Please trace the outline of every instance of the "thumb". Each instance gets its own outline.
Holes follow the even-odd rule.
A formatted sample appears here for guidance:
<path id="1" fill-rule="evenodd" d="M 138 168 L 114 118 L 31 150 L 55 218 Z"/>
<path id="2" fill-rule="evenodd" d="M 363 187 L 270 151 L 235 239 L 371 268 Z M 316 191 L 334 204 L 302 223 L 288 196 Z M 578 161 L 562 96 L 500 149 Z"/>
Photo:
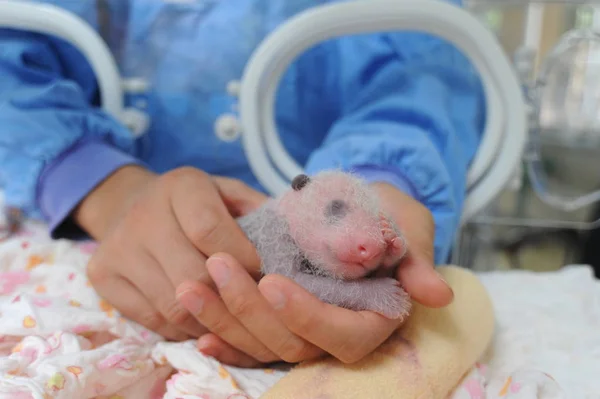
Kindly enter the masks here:
<path id="1" fill-rule="evenodd" d="M 184 233 L 193 245 L 208 258 L 218 252 L 228 253 L 236 259 L 254 276 L 258 274 L 261 262 L 257 251 L 230 213 L 218 191 L 218 187 L 213 179 L 203 172 L 194 170 L 181 174 L 177 186 L 171 193 L 170 198 L 173 212 Z M 233 191 L 236 186 L 236 182 L 227 182 L 231 185 L 226 189 Z M 240 183 L 240 189 L 243 190 L 243 183 Z"/>
<path id="2" fill-rule="evenodd" d="M 406 257 L 399 266 L 397 273 L 398 280 L 401 281 L 403 287 L 414 300 L 424 306 L 435 308 L 443 307 L 452 302 L 454 294 L 451 288 L 438 272 L 436 272 L 433 263 L 428 259 L 412 253 L 410 249 Z"/>
<path id="3" fill-rule="evenodd" d="M 398 268 L 397 277 L 411 297 L 424 306 L 436 308 L 445 306 L 452 302 L 454 294 L 451 288 L 435 269 L 434 252 L 434 226 L 429 214 L 421 212 L 415 201 L 413 208 L 408 212 L 411 216 L 421 214 L 421 218 L 413 219 L 409 217 L 400 221 L 402 230 L 406 231 L 406 237 L 408 244 L 408 250 L 405 258 Z M 405 210 L 412 208 L 408 206 Z"/>
<path id="4" fill-rule="evenodd" d="M 269 197 L 253 189 L 239 180 L 223 177 L 213 177 L 213 181 L 216 186 L 224 204 L 225 204 L 232 216 L 236 217 L 243 216 L 253 211 L 262 205 Z"/>
<path id="5" fill-rule="evenodd" d="M 403 287 L 412 298 L 424 306 L 437 308 L 448 305 L 453 300 L 453 291 L 434 268 L 434 245 L 435 227 L 433 218 L 429 210 L 421 203 L 391 186 L 384 184 L 375 184 L 381 198 L 383 207 L 388 211 L 403 233 L 407 241 L 408 249 L 407 254 L 398 267 L 397 276 Z"/>
<path id="6" fill-rule="evenodd" d="M 398 268 L 397 277 L 410 296 L 416 301 L 425 306 L 434 308 L 443 307 L 451 303 L 454 295 L 452 289 L 435 269 L 434 254 L 434 229 L 432 220 L 428 223 L 430 215 L 423 212 L 421 207 L 416 205 L 416 200 L 414 206 L 404 208 L 410 216 L 399 221 L 400 227 L 405 233 L 408 245 L 408 252 Z M 412 220 L 413 215 L 420 215 L 421 217 Z"/>

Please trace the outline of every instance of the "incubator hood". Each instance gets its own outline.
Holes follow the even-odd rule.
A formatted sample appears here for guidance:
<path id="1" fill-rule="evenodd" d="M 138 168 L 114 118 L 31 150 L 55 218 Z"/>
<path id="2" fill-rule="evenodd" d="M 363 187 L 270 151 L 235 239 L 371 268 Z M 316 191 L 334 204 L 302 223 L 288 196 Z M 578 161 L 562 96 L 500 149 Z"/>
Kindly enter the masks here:
<path id="1" fill-rule="evenodd" d="M 582 208 L 600 200 L 600 190 L 574 194 L 548 181 L 542 154 L 545 142 L 571 148 L 600 148 L 600 68 L 595 66 L 600 62 L 600 18 L 594 13 L 587 27 L 573 29 L 565 33 L 544 58 L 540 57 L 541 21 L 545 6 L 562 3 L 554 0 L 529 2 L 517 1 L 475 1 L 468 3 L 466 10 L 439 0 L 355 0 L 316 7 L 300 13 L 272 32 L 253 53 L 237 88 L 244 149 L 254 174 L 270 193 L 277 194 L 288 187 L 291 179 L 303 169 L 288 153 L 279 138 L 273 113 L 276 89 L 284 72 L 301 53 L 320 42 L 344 35 L 390 31 L 416 31 L 436 35 L 454 44 L 470 59 L 482 78 L 488 110 L 483 139 L 468 172 L 468 191 L 462 221 L 470 221 L 495 200 L 504 188 L 519 181 L 522 166 L 526 168 L 528 180 L 537 195 L 545 204 L 567 212 Z M 125 85 L 113 56 L 101 37 L 82 19 L 58 7 L 43 3 L 8 0 L 0 0 L 0 26 L 33 31 L 57 36 L 71 43 L 85 55 L 98 77 L 103 108 L 129 126 L 134 134 L 140 134 L 149 123 L 142 115 L 124 107 L 124 88 L 133 86 L 130 81 Z M 504 38 L 480 20 L 485 10 L 500 8 L 520 7 L 526 10 L 522 41 L 513 49 L 514 61 L 509 60 L 501 43 Z M 511 224 L 538 223 L 561 225 L 561 220 L 530 221 L 505 218 L 496 222 Z M 595 227 L 596 223 L 574 223 L 578 228 Z"/>
<path id="2" fill-rule="evenodd" d="M 557 212 L 553 216 L 537 217 L 521 214 L 515 217 L 484 217 L 477 220 L 508 225 L 584 229 L 596 228 L 600 223 L 596 221 L 583 220 L 586 209 L 600 201 L 600 176 L 589 161 L 600 157 L 600 2 L 545 0 L 521 1 L 475 0 L 468 2 L 468 7 L 475 16 L 485 21 L 498 38 L 507 54 L 511 54 L 522 87 L 529 112 L 528 131 L 528 145 L 523 160 L 526 182 L 544 206 L 554 208 Z"/>
<path id="3" fill-rule="evenodd" d="M 464 9 L 439 0 L 355 0 L 316 7 L 303 12 L 279 27 L 263 41 L 253 53 L 238 83 L 227 89 L 237 95 L 244 149 L 253 172 L 262 185 L 273 195 L 288 188 L 290 180 L 303 169 L 288 153 L 279 138 L 274 117 L 275 94 L 282 76 L 296 57 L 320 42 L 346 35 L 392 31 L 415 31 L 436 35 L 456 45 L 470 60 L 482 78 L 487 105 L 486 125 L 483 139 L 468 172 L 467 195 L 462 217 L 463 228 L 462 241 L 468 229 L 477 228 L 475 235 L 485 237 L 485 226 L 514 228 L 589 229 L 597 227 L 600 223 L 586 216 L 587 209 L 600 199 L 598 172 L 600 161 L 600 2 L 545 0 L 466 0 Z M 133 135 L 141 135 L 150 122 L 144 114 L 125 106 L 124 96 L 145 91 L 144 81 L 121 76 L 114 57 L 102 37 L 82 19 L 62 9 L 45 3 L 10 0 L 0 0 L 0 26 L 54 35 L 72 44 L 85 55 L 98 78 L 102 108 L 130 127 Z M 570 214 L 578 215 L 575 221 Z"/>
<path id="4" fill-rule="evenodd" d="M 600 131 L 598 122 L 600 85 L 600 2 L 596 0 L 587 1 L 559 0 L 467 0 L 466 7 L 493 32 L 512 61 L 519 78 L 529 112 L 528 129 L 528 142 L 518 177 L 485 209 L 463 226 L 455 248 L 453 261 L 481 270 L 532 267 L 536 270 L 555 270 L 567 264 L 590 262 L 589 248 L 597 244 L 585 240 L 596 239 L 597 233 L 590 231 L 599 228 L 600 208 L 599 197 L 600 177 Z"/>
<path id="5" fill-rule="evenodd" d="M 541 0 L 537 1 L 497 0 L 467 2 L 465 10 L 441 1 L 362 1 L 358 0 L 314 8 L 303 13 L 282 26 L 263 42 L 250 61 L 244 76 L 240 101 L 245 143 L 254 172 L 276 192 L 284 188 L 302 168 L 290 158 L 279 140 L 273 120 L 273 102 L 277 82 L 291 61 L 304 50 L 318 42 L 342 35 L 398 30 L 417 31 L 436 35 L 456 45 L 472 62 L 482 78 L 488 110 L 483 140 L 468 173 L 466 201 L 462 217 L 463 222 L 486 223 L 485 211 L 505 188 L 521 189 L 528 184 L 543 205 L 556 210 L 561 216 L 550 213 L 543 218 L 527 215 L 492 217 L 487 222 L 516 226 L 537 226 L 554 228 L 591 229 L 600 226 L 600 220 L 573 220 L 563 215 L 575 212 L 584 212 L 592 205 L 600 202 L 600 180 L 598 170 L 585 165 L 586 157 L 600 159 L 600 2 Z M 508 8 L 524 9 L 521 42 L 515 46 L 512 63 L 506 56 L 511 53 L 503 42 L 504 38 L 482 21 L 478 9 Z M 547 14 L 564 15 L 556 10 L 562 8 L 572 9 L 578 22 L 558 35 L 556 42 L 545 43 L 544 18 Z M 559 157 L 554 169 L 577 169 L 583 172 L 569 178 L 557 179 L 548 172 L 549 159 Z M 275 174 L 277 169 L 286 179 L 281 179 Z M 266 166 L 270 159 L 276 168 Z"/>
<path id="6" fill-rule="evenodd" d="M 469 220 L 492 201 L 511 180 L 518 168 L 525 147 L 527 127 L 526 109 L 522 89 L 510 63 L 496 38 L 486 27 L 467 11 L 439 0 L 356 0 L 315 7 L 299 14 L 285 23 L 268 36 L 254 52 L 241 79 L 239 91 L 239 108 L 244 148 L 252 170 L 264 187 L 272 194 L 277 194 L 288 187 L 292 178 L 302 171 L 301 165 L 291 158 L 279 139 L 273 116 L 275 92 L 282 75 L 295 58 L 310 47 L 320 42 L 344 35 L 390 31 L 416 31 L 436 35 L 454 44 L 470 59 L 482 78 L 488 109 L 484 136 L 468 173 L 468 192 L 462 221 Z M 8 0 L 0 0 L 0 26 L 54 35 L 72 44 L 84 54 L 98 77 L 103 108 L 130 126 L 137 133 L 146 123 L 138 123 L 123 106 L 122 82 L 115 61 L 101 37 L 84 21 L 59 8 L 48 4 Z"/>

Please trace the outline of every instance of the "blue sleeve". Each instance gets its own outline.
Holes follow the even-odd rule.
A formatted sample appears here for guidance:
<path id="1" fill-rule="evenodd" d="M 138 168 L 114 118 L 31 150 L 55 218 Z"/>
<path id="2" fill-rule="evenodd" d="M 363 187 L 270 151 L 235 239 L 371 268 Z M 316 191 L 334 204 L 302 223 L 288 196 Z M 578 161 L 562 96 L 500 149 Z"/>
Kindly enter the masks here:
<path id="1" fill-rule="evenodd" d="M 98 92 L 95 77 L 91 69 L 80 53 L 71 46 L 59 40 L 31 33 L 0 29 L 0 182 L 4 188 L 6 204 L 20 208 L 31 217 L 42 218 L 50 222 L 52 234 L 56 237 L 58 228 L 64 226 L 70 212 L 93 187 L 120 166 L 129 163 L 138 163 L 132 155 L 134 150 L 134 138 L 125 127 L 97 107 Z"/>
<path id="2" fill-rule="evenodd" d="M 334 123 L 323 143 L 309 158 L 306 167 L 310 174 L 322 169 L 337 168 L 354 171 L 368 180 L 388 182 L 420 201 L 432 212 L 436 229 L 434 246 L 436 264 L 447 262 L 458 224 L 465 195 L 467 169 L 477 149 L 484 124 L 484 98 L 479 78 L 466 58 L 448 43 L 428 35 L 413 33 L 375 35 L 347 37 L 340 40 L 337 48 L 339 68 L 338 94 L 343 116 Z"/>

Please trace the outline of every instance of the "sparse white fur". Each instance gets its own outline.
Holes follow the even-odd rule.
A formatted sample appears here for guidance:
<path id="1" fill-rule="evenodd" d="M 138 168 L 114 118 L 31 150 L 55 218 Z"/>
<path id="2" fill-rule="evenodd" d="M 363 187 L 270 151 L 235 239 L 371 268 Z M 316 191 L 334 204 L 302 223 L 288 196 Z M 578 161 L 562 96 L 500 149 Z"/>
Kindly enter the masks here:
<path id="1" fill-rule="evenodd" d="M 362 278 L 350 280 L 341 275 L 331 272 L 331 257 L 318 247 L 311 247 L 311 243 L 319 242 L 334 236 L 344 237 L 356 231 L 383 242 L 384 238 L 381 232 L 379 200 L 373 189 L 360 179 L 348 173 L 328 170 L 312 177 L 307 186 L 297 191 L 292 190 L 267 201 L 262 207 L 250 214 L 238 219 L 238 223 L 256 248 L 262 262 L 262 274 L 277 273 L 292 279 L 323 301 L 354 310 L 371 310 L 390 318 L 401 318 L 407 315 L 411 306 L 409 297 L 395 278 Z M 332 224 L 327 222 L 322 210 L 323 206 L 333 199 L 341 199 L 349 204 L 348 219 L 343 223 Z M 389 220 L 389 225 L 397 234 L 397 238 L 403 241 L 403 252 L 406 248 L 403 237 L 393 222 Z M 312 267 L 307 272 L 304 260 L 308 260 Z"/>

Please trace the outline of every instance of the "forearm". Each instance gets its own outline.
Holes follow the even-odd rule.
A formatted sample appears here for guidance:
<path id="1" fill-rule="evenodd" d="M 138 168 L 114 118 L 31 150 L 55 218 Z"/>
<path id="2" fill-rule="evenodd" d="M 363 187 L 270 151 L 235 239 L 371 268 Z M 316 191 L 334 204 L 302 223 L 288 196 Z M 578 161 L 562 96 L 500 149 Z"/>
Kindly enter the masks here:
<path id="1" fill-rule="evenodd" d="M 386 36 L 387 40 L 374 41 L 346 40 L 346 45 L 340 47 L 345 67 L 344 81 L 340 83 L 341 90 L 347 90 L 343 116 L 332 126 L 320 148 L 312 153 L 304 167 L 310 174 L 324 169 L 339 168 L 355 172 L 370 182 L 381 182 L 389 184 L 426 206 L 434 216 L 436 229 L 435 258 L 438 263 L 446 262 L 460 217 L 460 213 L 464 199 L 468 166 L 477 149 L 484 113 L 480 82 L 471 71 L 467 62 L 451 52 L 449 48 L 413 38 L 401 43 L 398 36 Z M 429 52 L 411 57 L 397 55 L 408 46 L 417 46 L 418 42 L 429 48 L 437 48 L 445 50 L 439 57 Z M 371 49 L 370 56 L 359 57 L 354 54 Z M 362 78 L 368 71 L 370 80 Z"/>
<path id="2" fill-rule="evenodd" d="M 56 238 L 72 238 L 57 229 L 71 232 L 73 236 L 85 235 L 72 224 L 66 223 L 77 204 L 102 181 L 110 174 L 124 165 L 140 163 L 135 156 L 135 137 L 117 120 L 94 105 L 96 88 L 95 77 L 78 59 L 61 45 L 48 38 L 26 32 L 0 30 L 0 43 L 5 51 L 0 53 L 0 145 L 0 178 L 4 191 L 6 205 L 21 210 L 27 217 L 43 219 L 49 223 L 52 236 Z M 81 65 L 76 70 L 67 66 Z"/>

